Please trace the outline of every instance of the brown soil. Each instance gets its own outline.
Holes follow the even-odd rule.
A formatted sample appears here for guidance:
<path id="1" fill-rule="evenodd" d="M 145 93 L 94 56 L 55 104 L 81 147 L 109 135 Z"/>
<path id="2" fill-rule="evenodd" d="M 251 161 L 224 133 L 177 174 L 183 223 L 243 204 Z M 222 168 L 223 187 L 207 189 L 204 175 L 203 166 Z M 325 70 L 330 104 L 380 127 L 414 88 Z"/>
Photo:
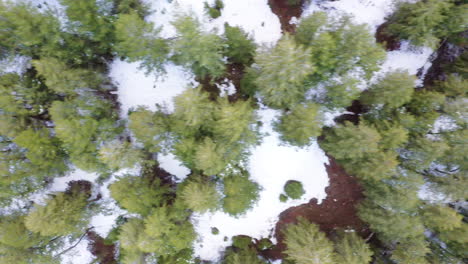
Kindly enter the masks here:
<path id="1" fill-rule="evenodd" d="M 303 0 L 269 0 L 269 4 L 271 9 L 273 13 L 277 15 L 280 21 L 283 33 L 294 33 L 296 25 L 289 23 L 292 17 L 300 18 L 302 11 L 302 7 L 305 1 Z"/>
<path id="2" fill-rule="evenodd" d="M 386 29 L 388 25 L 388 22 L 385 22 L 378 27 L 375 35 L 377 42 L 382 44 L 386 49 L 387 51 L 391 51 L 400 49 L 401 44 L 398 38 L 397 38 L 386 33 Z"/>
<path id="3" fill-rule="evenodd" d="M 285 249 L 284 238 L 282 231 L 288 224 L 296 222 L 298 217 L 302 216 L 310 221 L 319 225 L 321 230 L 330 235 L 335 229 L 348 228 L 356 230 L 363 237 L 369 236 L 370 232 L 365 223 L 358 218 L 355 206 L 364 198 L 361 187 L 355 177 L 348 175 L 341 166 L 337 164 L 333 157 L 329 157 L 329 165 L 326 165 L 326 169 L 329 176 L 330 185 L 326 188 L 327 198 L 317 205 L 317 199 L 312 199 L 309 203 L 294 207 L 292 207 L 281 213 L 280 219 L 276 225 L 276 232 L 275 236 L 278 242 L 274 248 L 262 252 L 265 257 L 272 259 L 278 259 L 283 258 L 282 251 Z"/>
<path id="4" fill-rule="evenodd" d="M 105 240 L 100 236 L 94 232 L 90 230 L 87 234 L 88 241 L 89 239 L 88 249 L 98 260 L 100 264 L 116 264 L 117 262 L 115 258 L 115 245 L 112 244 L 110 245 L 105 244 Z"/>

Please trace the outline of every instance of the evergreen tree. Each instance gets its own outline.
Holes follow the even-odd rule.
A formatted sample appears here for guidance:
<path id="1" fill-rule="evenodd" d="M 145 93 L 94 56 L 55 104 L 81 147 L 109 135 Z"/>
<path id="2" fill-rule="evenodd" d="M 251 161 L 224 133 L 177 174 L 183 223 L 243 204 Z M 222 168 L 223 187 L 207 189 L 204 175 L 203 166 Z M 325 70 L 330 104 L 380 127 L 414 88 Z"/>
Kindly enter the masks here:
<path id="1" fill-rule="evenodd" d="M 124 168 L 131 168 L 133 167 L 142 160 L 142 155 L 141 151 L 132 147 L 130 142 L 121 142 L 117 140 L 108 142 L 99 149 L 99 159 L 111 169 L 116 170 Z"/>
<path id="2" fill-rule="evenodd" d="M 197 76 L 204 78 L 208 76 L 212 78 L 217 78 L 224 75 L 225 66 L 223 60 L 222 52 L 223 44 L 222 39 L 214 33 L 206 33 L 201 30 L 199 21 L 191 15 L 181 15 L 172 23 L 177 31 L 177 39 L 172 43 L 175 54 L 175 61 L 180 64 L 192 69 Z"/>
<path id="3" fill-rule="evenodd" d="M 369 105 L 381 105 L 386 108 L 397 108 L 410 101 L 414 90 L 415 82 L 416 78 L 408 73 L 407 71 L 399 70 L 394 71 L 386 73 L 386 75 L 380 77 L 377 82 L 369 88 L 368 92 L 363 94 L 362 102 Z"/>
<path id="4" fill-rule="evenodd" d="M 254 250 L 247 248 L 236 251 L 234 250 L 228 250 L 227 254 L 226 254 L 222 264 L 263 264 L 267 263 L 259 258 Z"/>
<path id="5" fill-rule="evenodd" d="M 296 44 L 292 38 L 286 35 L 273 47 L 265 48 L 258 53 L 255 58 L 255 64 L 253 70 L 258 75 L 255 81 L 257 87 L 266 104 L 271 107 L 279 109 L 284 109 L 289 108 L 304 100 L 306 89 L 305 83 L 306 77 L 314 71 L 314 67 L 311 61 L 311 57 L 310 50 Z"/>
<path id="6" fill-rule="evenodd" d="M 428 263 L 425 257 L 427 253 L 431 250 L 429 249 L 427 241 L 422 237 L 417 237 L 419 238 L 414 238 L 404 242 L 398 244 L 395 249 L 392 253 L 391 259 L 399 263 L 429 264 Z"/>
<path id="7" fill-rule="evenodd" d="M 281 139 L 293 145 L 302 147 L 310 144 L 311 138 L 319 136 L 321 132 L 321 118 L 319 112 L 319 106 L 313 103 L 306 104 L 299 104 L 295 106 L 289 111 L 283 114 L 275 124 L 275 128 L 281 135 Z"/>
<path id="8" fill-rule="evenodd" d="M 381 139 L 381 137 L 375 129 L 369 126 L 363 124 L 356 126 L 349 122 L 345 122 L 344 125 L 341 125 L 335 128 L 328 134 L 327 134 L 325 139 L 321 145 L 327 152 L 337 159 L 354 159 L 361 158 L 369 154 L 375 153 L 379 151 L 378 144 Z"/>
<path id="9" fill-rule="evenodd" d="M 253 39 L 248 34 L 244 32 L 242 28 L 236 26 L 232 27 L 226 22 L 224 25 L 224 35 L 226 46 L 224 53 L 225 56 L 228 57 L 229 61 L 233 63 L 237 63 L 245 65 L 250 65 L 253 63 L 256 50 L 256 45 Z"/>
<path id="10" fill-rule="evenodd" d="M 158 36 L 161 29 L 154 29 L 154 24 L 146 22 L 135 12 L 131 12 L 127 14 L 121 14 L 115 24 L 115 33 L 117 41 L 117 44 L 115 48 L 119 55 L 127 57 L 130 62 L 142 61 L 142 65 L 148 72 L 153 71 L 160 73 L 164 72 L 163 64 L 165 63 L 169 49 L 167 41 L 159 37 Z"/>
<path id="11" fill-rule="evenodd" d="M 49 132 L 44 130 L 33 131 L 31 128 L 18 134 L 14 141 L 19 146 L 26 149 L 25 157 L 40 170 L 46 171 L 52 175 L 56 175 L 64 173 L 67 169 L 67 165 L 65 161 L 65 153 L 60 147 L 60 142 L 55 138 L 48 136 Z"/>
<path id="12" fill-rule="evenodd" d="M 367 264 L 371 262 L 373 253 L 367 243 L 353 231 L 346 231 L 340 233 L 338 239 L 335 244 L 336 258 L 336 263 L 359 264 Z"/>
<path id="13" fill-rule="evenodd" d="M 212 181 L 204 180 L 200 177 L 196 177 L 192 176 L 183 187 L 180 196 L 189 209 L 201 213 L 214 210 L 219 206 L 219 202 L 221 197 L 216 188 L 216 186 Z"/>
<path id="14" fill-rule="evenodd" d="M 453 230 L 457 228 L 461 227 L 462 223 L 463 215 L 459 214 L 453 209 L 447 206 L 439 205 L 429 205 L 422 209 L 422 216 L 425 226 L 435 231 Z"/>
<path id="15" fill-rule="evenodd" d="M 320 231 L 318 226 L 308 221 L 304 218 L 300 217 L 297 223 L 288 225 L 284 231 L 285 237 L 285 242 L 287 249 L 283 252 L 287 255 L 286 259 L 293 261 L 298 264 L 335 264 L 334 260 L 333 243 Z"/>
<path id="16" fill-rule="evenodd" d="M 223 199 L 223 210 L 227 213 L 234 216 L 240 215 L 250 209 L 258 198 L 259 186 L 258 184 L 250 180 L 249 179 L 248 175 L 230 175 L 223 179 L 225 197 Z"/>
<path id="17" fill-rule="evenodd" d="M 463 5 L 459 6 L 455 6 L 452 0 L 445 1 L 433 0 L 419 1 L 414 3 L 402 2 L 398 3 L 397 9 L 393 15 L 388 19 L 390 23 L 387 30 L 391 34 L 400 38 L 409 40 L 416 45 L 425 45 L 434 47 L 439 42 L 439 38 L 446 36 L 451 33 L 463 31 L 463 25 L 466 25 L 466 9 Z"/>
<path id="18" fill-rule="evenodd" d="M 86 211 L 87 199 L 85 195 L 79 193 L 71 195 L 63 193 L 59 193 L 47 201 L 46 205 L 36 205 L 33 211 L 30 212 L 25 218 L 25 226 L 30 230 L 44 236 L 57 236 L 73 234 L 82 230 L 86 225 L 88 221 L 86 218 Z"/>
<path id="19" fill-rule="evenodd" d="M 195 233 L 192 225 L 188 220 L 189 213 L 174 207 L 163 206 L 153 210 L 153 213 L 144 220 L 145 225 L 143 237 L 140 238 L 138 246 L 143 252 L 154 252 L 161 256 L 170 255 L 174 254 L 180 251 L 191 247 L 192 243 L 195 238 Z"/>
<path id="20" fill-rule="evenodd" d="M 33 233 L 26 228 L 24 221 L 24 216 L 15 215 L 11 215 L 0 218 L 0 244 L 6 245 L 10 247 L 21 249 L 26 249 L 40 243 L 42 239 L 40 238 L 38 234 Z"/>
<path id="21" fill-rule="evenodd" d="M 196 168 L 202 170 L 205 174 L 210 175 L 215 175 L 221 172 L 226 167 L 227 163 L 223 158 L 223 155 L 225 151 L 225 147 L 221 144 L 217 144 L 208 137 L 196 147 L 195 154 L 195 164 Z"/>
<path id="22" fill-rule="evenodd" d="M 129 175 L 126 175 L 110 185 L 109 188 L 111 195 L 119 204 L 121 206 L 130 212 L 139 214 L 143 216 L 149 215 L 153 209 L 162 205 L 165 204 L 170 197 L 171 191 L 170 187 L 161 183 L 159 178 L 150 179 L 146 177 L 141 177 Z"/>

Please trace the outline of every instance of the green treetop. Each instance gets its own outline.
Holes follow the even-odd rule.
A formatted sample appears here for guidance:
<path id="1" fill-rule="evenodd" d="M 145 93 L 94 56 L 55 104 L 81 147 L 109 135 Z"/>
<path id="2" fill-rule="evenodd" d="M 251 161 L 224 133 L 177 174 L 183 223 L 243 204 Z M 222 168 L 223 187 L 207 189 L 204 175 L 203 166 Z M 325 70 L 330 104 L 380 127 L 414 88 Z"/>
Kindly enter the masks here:
<path id="1" fill-rule="evenodd" d="M 204 212 L 217 209 L 219 205 L 219 202 L 221 197 L 216 188 L 216 184 L 208 180 L 204 180 L 200 177 L 191 176 L 182 188 L 180 196 L 189 209 L 194 211 L 203 213 Z"/>
<path id="2" fill-rule="evenodd" d="M 320 135 L 321 131 L 321 116 L 319 112 L 319 105 L 312 103 L 306 104 L 299 104 L 295 106 L 289 111 L 283 114 L 275 124 L 275 128 L 281 135 L 282 140 L 296 146 L 305 146 L 311 144 L 311 139 Z"/>
<path id="3" fill-rule="evenodd" d="M 307 88 L 304 83 L 308 75 L 315 70 L 311 60 L 311 55 L 309 50 L 300 45 L 296 44 L 292 38 L 286 35 L 273 47 L 265 48 L 258 53 L 255 58 L 255 64 L 253 69 L 258 75 L 255 81 L 257 87 L 266 104 L 271 107 L 276 108 L 289 108 L 300 102 L 304 99 Z"/>
<path id="4" fill-rule="evenodd" d="M 222 54 L 223 50 L 223 43 L 221 38 L 215 34 L 203 32 L 200 28 L 200 22 L 190 14 L 191 15 L 179 15 L 172 24 L 173 24 L 177 31 L 177 37 L 172 45 L 175 53 L 175 61 L 187 67 L 191 68 L 196 75 L 202 78 L 207 77 L 216 78 L 221 77 L 224 73 L 225 67 Z"/>
<path id="5" fill-rule="evenodd" d="M 154 24 L 149 22 L 145 22 L 135 11 L 127 14 L 121 14 L 115 23 L 117 44 L 115 48 L 119 55 L 127 57 L 130 62 L 143 61 L 142 65 L 148 72 L 155 71 L 159 73 L 164 72 L 163 64 L 165 63 L 169 49 L 167 41 L 158 36 L 160 29 L 154 29 Z"/>
<path id="6" fill-rule="evenodd" d="M 297 223 L 288 225 L 284 231 L 285 237 L 286 250 L 283 252 L 287 255 L 286 259 L 293 261 L 298 264 L 334 264 L 334 252 L 333 243 L 320 231 L 318 226 L 301 217 Z"/>
<path id="7" fill-rule="evenodd" d="M 386 73 L 386 75 L 380 77 L 375 84 L 370 87 L 367 93 L 364 94 L 362 99 L 363 103 L 370 105 L 382 105 L 387 108 L 397 108 L 410 101 L 414 90 L 415 83 L 416 77 L 410 74 L 406 71 L 400 70 L 395 71 Z"/>
<path id="8" fill-rule="evenodd" d="M 36 205 L 34 209 L 25 217 L 25 226 L 30 230 L 44 236 L 57 236 L 69 235 L 83 230 L 89 220 L 86 217 L 86 204 L 87 206 L 86 196 L 82 194 L 74 194 L 72 195 L 63 193 L 59 193 L 47 200 L 46 205 Z"/>
<path id="9" fill-rule="evenodd" d="M 354 232 L 352 231 L 340 232 L 338 239 L 335 244 L 336 258 L 336 263 L 359 264 L 367 264 L 371 262 L 373 253 L 370 248 L 368 244 L 360 237 Z"/>

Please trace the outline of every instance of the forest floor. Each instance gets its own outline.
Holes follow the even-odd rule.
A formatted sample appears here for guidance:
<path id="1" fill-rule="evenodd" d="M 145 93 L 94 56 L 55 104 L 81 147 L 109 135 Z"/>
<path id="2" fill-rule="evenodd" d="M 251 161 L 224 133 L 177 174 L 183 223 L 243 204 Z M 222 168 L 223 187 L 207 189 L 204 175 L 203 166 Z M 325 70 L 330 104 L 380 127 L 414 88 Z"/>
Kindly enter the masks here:
<path id="1" fill-rule="evenodd" d="M 316 199 L 311 199 L 309 203 L 289 208 L 280 214 L 280 218 L 276 225 L 276 231 L 275 236 L 278 242 L 275 247 L 264 252 L 264 256 L 273 259 L 279 259 L 283 257 L 281 252 L 285 249 L 284 238 L 282 231 L 288 224 L 295 223 L 299 217 L 303 217 L 314 223 L 318 224 L 321 230 L 330 235 L 336 229 L 341 228 L 354 230 L 364 237 L 368 236 L 370 232 L 365 223 L 361 221 L 357 215 L 356 206 L 364 197 L 361 187 L 355 177 L 349 175 L 345 171 L 332 157 L 329 156 L 329 164 L 325 165 L 329 178 L 329 185 L 326 189 L 327 197 L 319 205 Z"/>

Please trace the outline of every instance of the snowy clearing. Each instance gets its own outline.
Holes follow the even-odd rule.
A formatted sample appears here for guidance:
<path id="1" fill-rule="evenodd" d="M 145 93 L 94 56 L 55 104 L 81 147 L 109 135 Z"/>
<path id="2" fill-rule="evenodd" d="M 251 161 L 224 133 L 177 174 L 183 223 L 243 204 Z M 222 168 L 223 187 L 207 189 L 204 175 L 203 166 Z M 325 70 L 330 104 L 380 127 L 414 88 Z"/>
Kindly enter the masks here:
<path id="1" fill-rule="evenodd" d="M 138 62 L 130 63 L 116 59 L 110 66 L 110 76 L 118 87 L 118 97 L 121 104 L 121 115 L 124 119 L 128 114 L 128 110 L 140 106 L 144 106 L 151 110 L 156 110 L 156 104 L 165 105 L 171 112 L 174 108 L 172 98 L 181 93 L 188 87 L 195 85 L 194 76 L 183 69 L 182 67 L 171 64 L 167 64 L 165 68 L 168 73 L 157 79 L 155 75 L 146 75 L 144 70 L 140 69 Z"/>
<path id="2" fill-rule="evenodd" d="M 259 194 L 259 199 L 256 205 L 244 215 L 236 218 L 222 212 L 195 214 L 192 220 L 199 237 L 194 246 L 195 254 L 205 260 L 215 261 L 219 259 L 224 248 L 230 245 L 232 236 L 245 235 L 255 238 L 269 237 L 273 234 L 275 225 L 281 212 L 292 206 L 296 206 L 307 202 L 315 197 L 319 202 L 326 197 L 325 189 L 328 185 L 328 177 L 325 166 L 328 162 L 328 158 L 315 141 L 310 147 L 301 149 L 289 146 L 281 145 L 278 135 L 271 127 L 271 123 L 278 113 L 269 109 L 259 111 L 264 126 L 261 132 L 270 134 L 264 138 L 261 145 L 253 149 L 249 162 L 249 171 L 253 180 L 257 182 L 263 188 Z M 296 180 L 301 182 L 306 192 L 302 198 L 297 200 L 289 200 L 285 203 L 279 201 L 279 196 L 283 191 L 283 186 L 289 180 Z M 211 232 L 211 227 L 219 228 L 219 234 L 214 236 Z M 230 239 L 224 242 L 224 236 Z"/>

